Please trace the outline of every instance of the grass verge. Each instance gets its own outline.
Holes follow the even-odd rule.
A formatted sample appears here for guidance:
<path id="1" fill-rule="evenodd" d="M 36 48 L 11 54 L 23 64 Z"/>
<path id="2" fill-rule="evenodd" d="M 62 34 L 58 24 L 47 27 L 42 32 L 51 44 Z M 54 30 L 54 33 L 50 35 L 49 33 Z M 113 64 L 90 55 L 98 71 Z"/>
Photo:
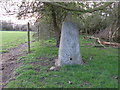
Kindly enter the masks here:
<path id="1" fill-rule="evenodd" d="M 34 42 L 33 44 L 32 53 L 31 53 L 26 56 L 20 58 L 22 59 L 18 62 L 22 63 L 22 67 L 21 65 L 14 73 L 15 77 L 16 75 L 16 80 L 10 81 L 7 85 L 6 87 L 9 88 L 117 88 L 118 86 L 118 50 L 114 48 L 98 48 L 87 45 L 85 44 L 88 43 L 92 43 L 91 41 L 87 41 L 83 38 L 81 36 L 81 52 L 83 60 L 87 63 L 86 64 L 81 66 L 80 65 L 66 66 L 62 67 L 60 70 L 56 71 L 50 71 L 49 68 L 53 66 L 54 66 L 54 59 L 57 57 L 58 53 L 58 48 L 55 47 L 55 41 L 54 39 L 38 42 Z"/>

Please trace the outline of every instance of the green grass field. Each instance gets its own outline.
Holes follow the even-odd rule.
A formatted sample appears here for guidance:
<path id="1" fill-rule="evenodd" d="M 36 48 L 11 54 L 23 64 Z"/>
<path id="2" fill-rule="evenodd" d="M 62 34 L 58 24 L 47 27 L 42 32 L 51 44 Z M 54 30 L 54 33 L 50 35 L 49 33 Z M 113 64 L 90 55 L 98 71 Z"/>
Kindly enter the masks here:
<path id="1" fill-rule="evenodd" d="M 0 40 L 1 42 L 0 47 L 3 47 L 0 49 L 0 53 L 3 53 L 8 52 L 8 49 L 15 47 L 20 44 L 23 43 L 25 43 L 27 40 L 27 32 L 23 31 L 0 31 L 1 36 Z"/>
<path id="2" fill-rule="evenodd" d="M 61 70 L 55 71 L 49 71 L 49 68 L 54 65 L 54 63 L 53 58 L 57 56 L 58 54 L 58 48 L 55 47 L 55 40 L 53 39 L 47 40 L 45 41 L 35 42 L 31 45 L 34 46 L 31 51 L 33 52 L 31 53 L 26 56 L 20 57 L 22 59 L 18 62 L 24 63 L 14 72 L 14 74 L 16 77 L 16 79 L 12 81 L 9 82 L 6 87 L 9 88 L 117 88 L 118 86 L 118 49 L 114 48 L 106 47 L 108 48 L 99 48 L 86 45 L 88 43 L 92 43 L 92 41 L 87 41 L 82 36 L 80 40 L 81 42 L 81 50 L 82 58 L 86 63 L 87 64 L 80 66 L 82 65 L 65 66 L 60 69 Z M 92 56 L 92 60 L 91 58 Z"/>

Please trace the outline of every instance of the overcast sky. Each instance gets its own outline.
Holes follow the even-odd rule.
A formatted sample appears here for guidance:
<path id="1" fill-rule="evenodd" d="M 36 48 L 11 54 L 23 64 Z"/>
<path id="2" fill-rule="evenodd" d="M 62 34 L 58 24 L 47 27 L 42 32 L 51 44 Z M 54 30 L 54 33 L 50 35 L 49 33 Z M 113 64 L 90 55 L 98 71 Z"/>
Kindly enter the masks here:
<path id="1" fill-rule="evenodd" d="M 17 24 L 25 24 L 31 19 L 32 21 L 32 18 L 24 20 L 18 20 L 16 16 L 17 16 L 17 13 L 19 9 L 20 8 L 16 5 L 20 5 L 22 0 L 6 0 L 2 1 L 4 0 L 0 0 L 0 20 L 3 20 L 10 21 Z M 10 11 L 12 12 L 8 13 L 6 12 L 10 10 Z M 13 11 L 17 12 L 13 14 Z M 11 4 L 14 3 L 14 5 Z M 30 1 L 32 0 L 28 0 Z M 11 15 L 12 14 L 14 15 Z M 35 18 L 34 17 L 34 19 L 35 19 Z"/>
<path id="2" fill-rule="evenodd" d="M 29 20 L 33 21 L 32 18 L 31 18 L 27 20 L 18 20 L 16 16 L 17 14 L 17 13 L 13 15 L 9 15 L 10 13 L 9 14 L 5 11 L 8 10 L 7 11 L 11 10 L 9 11 L 13 11 L 13 10 L 17 12 L 18 12 L 18 6 L 16 5 L 20 5 L 22 1 L 27 1 L 31 2 L 32 1 L 36 1 L 34 0 L 0 0 L 0 20 L 5 20 L 9 21 L 10 20 L 15 23 L 18 24 L 24 24 L 28 22 Z M 116 1 L 118 0 L 75 0 L 77 1 Z M 40 1 L 73 1 L 71 0 L 37 0 Z M 11 4 L 14 2 L 14 5 Z M 74 1 L 76 1 L 74 0 L 72 0 Z M 6 8 L 6 10 L 4 9 Z M 34 17 L 33 19 L 35 19 Z"/>

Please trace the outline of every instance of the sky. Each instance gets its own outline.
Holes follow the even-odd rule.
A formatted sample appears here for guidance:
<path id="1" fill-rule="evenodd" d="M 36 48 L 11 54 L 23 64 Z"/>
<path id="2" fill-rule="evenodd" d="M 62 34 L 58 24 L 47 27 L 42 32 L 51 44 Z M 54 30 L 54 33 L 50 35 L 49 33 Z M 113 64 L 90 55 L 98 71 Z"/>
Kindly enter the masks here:
<path id="1" fill-rule="evenodd" d="M 12 21 L 13 23 L 20 24 L 25 24 L 29 21 L 31 20 L 32 21 L 36 20 L 35 19 L 35 17 L 30 18 L 25 20 L 18 20 L 16 16 L 17 14 L 12 15 L 8 15 L 11 13 L 7 14 L 9 13 L 5 12 L 10 10 L 11 11 L 16 10 L 14 11 L 18 12 L 18 6 L 16 5 L 20 5 L 22 1 L 27 1 L 31 2 L 32 1 L 36 1 L 34 0 L 0 0 L 0 21 L 4 20 L 8 21 Z M 40 1 L 57 1 L 55 0 L 37 0 Z M 93 1 L 108 1 L 106 0 L 90 0 Z M 12 2 L 14 2 L 14 5 L 12 5 Z M 63 1 L 68 1 L 66 0 L 61 0 Z M 89 1 L 87 0 L 82 0 L 85 1 Z M 56 0 L 59 1 L 60 1 L 60 0 Z M 108 0 L 111 1 L 113 0 Z M 67 0 L 69 1 L 71 0 Z M 76 0 L 78 1 L 80 0 Z"/>
<path id="2" fill-rule="evenodd" d="M 17 14 L 18 13 L 14 13 L 13 15 L 9 15 L 12 14 L 14 12 L 12 11 L 18 12 L 19 9 L 17 5 L 20 5 L 22 0 L 12 0 L 13 1 L 10 0 L 3 0 L 5 1 L 1 0 L 0 1 L 0 21 L 5 21 L 3 20 L 8 21 L 10 21 L 16 24 L 27 24 L 28 20 L 30 23 L 30 19 L 31 21 L 35 20 L 34 16 L 33 18 L 31 18 L 24 20 L 18 20 L 17 16 L 16 18 Z M 8 13 L 6 12 L 10 10 L 11 11 L 13 12 Z M 12 5 L 12 1 L 14 2 L 14 5 Z M 32 0 L 28 0 L 30 1 Z"/>

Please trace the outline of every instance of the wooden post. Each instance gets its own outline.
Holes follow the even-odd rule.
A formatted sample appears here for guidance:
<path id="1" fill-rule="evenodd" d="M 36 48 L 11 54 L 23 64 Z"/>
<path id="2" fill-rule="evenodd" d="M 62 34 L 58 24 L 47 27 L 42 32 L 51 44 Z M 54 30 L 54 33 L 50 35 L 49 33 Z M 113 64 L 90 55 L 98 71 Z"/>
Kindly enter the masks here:
<path id="1" fill-rule="evenodd" d="M 39 25 L 38 28 L 38 33 L 37 31 L 38 35 L 38 42 L 39 40 Z"/>
<path id="2" fill-rule="evenodd" d="M 28 53 L 30 53 L 30 25 L 28 21 L 27 27 L 28 25 L 27 32 L 28 44 Z"/>

